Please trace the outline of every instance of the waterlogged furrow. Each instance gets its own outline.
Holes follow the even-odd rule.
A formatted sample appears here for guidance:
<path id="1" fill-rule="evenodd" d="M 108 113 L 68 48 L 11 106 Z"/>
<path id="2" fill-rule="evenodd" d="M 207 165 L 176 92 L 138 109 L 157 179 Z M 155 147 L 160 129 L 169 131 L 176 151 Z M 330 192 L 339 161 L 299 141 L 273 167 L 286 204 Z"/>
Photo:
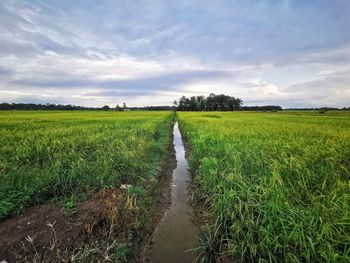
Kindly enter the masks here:
<path id="1" fill-rule="evenodd" d="M 170 263 L 175 263 L 179 262 L 186 263 L 192 263 L 195 259 L 194 249 L 197 242 L 198 229 L 193 223 L 194 212 L 189 202 L 188 186 L 189 182 L 188 163 L 185 156 L 185 150 L 180 132 L 178 128 L 178 123 L 176 123 L 174 127 L 174 146 L 176 154 L 176 169 L 174 169 L 172 176 L 171 199 L 171 204 L 162 218 L 153 235 L 153 243 L 150 255 L 150 262 L 155 263 L 161 263 L 165 262 Z"/>
<path id="2" fill-rule="evenodd" d="M 323 114 L 313 113 L 202 113 L 178 113 L 178 119 L 183 134 L 190 144 L 190 168 L 194 176 L 193 183 L 195 199 L 208 207 L 211 214 L 211 224 L 202 235 L 201 247 L 203 261 L 216 262 L 222 257 L 241 262 L 267 261 L 272 262 L 350 262 L 350 191 L 349 187 L 350 175 L 350 117 L 348 113 Z"/>

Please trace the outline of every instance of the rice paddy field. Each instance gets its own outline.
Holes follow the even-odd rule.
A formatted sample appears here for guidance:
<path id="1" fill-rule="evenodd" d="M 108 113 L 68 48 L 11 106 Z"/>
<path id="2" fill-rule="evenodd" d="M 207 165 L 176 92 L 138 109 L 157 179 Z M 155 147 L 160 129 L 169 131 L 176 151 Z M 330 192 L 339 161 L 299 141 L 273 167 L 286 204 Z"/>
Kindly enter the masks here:
<path id="1" fill-rule="evenodd" d="M 0 220 L 23 211 L 26 207 L 44 203 L 51 200 L 59 202 L 66 206 L 73 206 L 75 202 L 102 188 L 119 187 L 122 183 L 137 186 L 142 193 L 142 184 L 152 178 L 158 169 L 160 157 L 165 153 L 164 142 L 170 137 L 173 118 L 173 112 L 141 112 L 67 111 L 1 111 L 0 116 L 0 180 Z"/>
<path id="2" fill-rule="evenodd" d="M 196 201 L 207 208 L 210 215 L 210 222 L 201 235 L 199 249 L 201 262 L 216 262 L 223 259 L 239 262 L 350 262 L 350 114 L 343 112 L 328 112 L 324 114 L 312 112 L 251 113 L 244 112 L 179 112 L 177 116 L 181 130 L 189 146 L 189 159 L 193 181 L 191 187 Z"/>
<path id="3" fill-rule="evenodd" d="M 147 239 L 165 206 L 168 188 L 164 163 L 173 163 L 169 146 L 175 116 L 173 112 L 137 111 L 124 112 L 102 111 L 0 111 L 0 238 L 0 256 L 19 262 L 35 261 L 40 262 L 65 261 L 137 262 L 141 241 Z M 197 262 L 350 262 L 350 112 L 299 112 L 177 112 L 176 116 L 182 135 L 186 142 L 191 176 L 190 192 L 202 213 L 207 215 L 198 240 Z M 45 214 L 49 212 L 56 224 L 58 239 L 53 223 L 46 221 Z M 24 247 L 19 258 L 14 253 Z M 32 225 L 37 217 L 36 228 Z"/>

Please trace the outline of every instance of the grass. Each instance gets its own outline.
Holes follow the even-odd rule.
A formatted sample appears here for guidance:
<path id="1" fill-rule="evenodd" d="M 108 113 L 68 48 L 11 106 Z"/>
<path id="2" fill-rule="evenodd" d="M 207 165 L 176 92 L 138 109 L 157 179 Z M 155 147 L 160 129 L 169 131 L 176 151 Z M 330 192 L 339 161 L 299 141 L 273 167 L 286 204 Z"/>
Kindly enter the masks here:
<path id="1" fill-rule="evenodd" d="M 223 258 L 230 258 L 240 262 L 350 262 L 350 114 L 343 112 L 329 112 L 322 114 L 315 112 L 251 113 L 240 112 L 227 113 L 179 112 L 177 117 L 182 131 L 189 144 L 190 150 L 190 166 L 193 177 L 192 186 L 196 200 L 207 207 L 211 214 L 211 225 L 205 227 L 200 242 L 200 262 L 216 261 Z"/>
<path id="2" fill-rule="evenodd" d="M 122 184 L 133 184 L 141 192 L 143 183 L 154 176 L 158 167 L 160 158 L 165 152 L 164 143 L 170 136 L 173 114 L 169 112 L 139 112 L 55 111 L 1 111 L 0 116 L 0 176 L 1 180 L 0 189 L 0 219 L 19 213 L 28 206 L 44 203 L 50 200 L 54 200 L 60 203 L 69 210 L 73 211 L 77 201 L 102 188 L 117 187 Z"/>

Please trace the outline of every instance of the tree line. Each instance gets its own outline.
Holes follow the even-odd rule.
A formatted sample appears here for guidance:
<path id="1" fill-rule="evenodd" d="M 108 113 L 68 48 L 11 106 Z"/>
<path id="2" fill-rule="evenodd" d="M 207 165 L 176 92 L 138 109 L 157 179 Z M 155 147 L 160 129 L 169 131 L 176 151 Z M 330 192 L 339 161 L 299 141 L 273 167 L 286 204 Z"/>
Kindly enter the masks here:
<path id="1" fill-rule="evenodd" d="M 48 104 L 50 103 L 45 104 L 23 103 L 0 103 L 0 110 L 92 110 L 115 111 L 138 110 L 162 111 L 163 110 L 175 110 L 175 106 L 155 106 L 133 107 L 128 107 L 124 102 L 121 107 L 118 105 L 113 108 L 107 105 L 100 107 L 89 107 L 79 106 L 68 104 L 69 105 L 55 104 Z"/>
<path id="2" fill-rule="evenodd" d="M 281 106 L 275 105 L 267 105 L 265 106 L 245 106 L 241 107 L 241 110 L 244 111 L 281 111 L 283 110 Z"/>
<path id="3" fill-rule="evenodd" d="M 51 104 L 49 103 L 45 104 L 25 103 L 0 103 L 0 110 L 102 110 L 102 108 L 85 107 L 68 104 L 69 105 L 55 104 Z"/>
<path id="4" fill-rule="evenodd" d="M 287 108 L 284 110 L 293 111 L 350 111 L 350 107 L 336 108 L 338 107 L 322 107 L 318 108 Z"/>
<path id="5" fill-rule="evenodd" d="M 241 99 L 221 94 L 221 95 L 210 94 L 208 97 L 202 96 L 194 96 L 188 98 L 184 96 L 180 98 L 178 102 L 174 101 L 174 106 L 155 106 L 133 107 L 127 107 L 124 102 L 121 106 L 117 105 L 116 107 L 112 108 L 107 105 L 100 107 L 88 107 L 72 105 L 52 104 L 49 103 L 45 104 L 23 103 L 0 103 L 0 110 L 97 110 L 114 111 L 137 110 L 148 110 L 152 111 L 163 110 L 196 111 L 234 111 L 238 110 L 245 111 L 279 111 L 283 110 L 290 111 L 300 110 L 303 111 L 308 110 L 324 112 L 329 111 L 350 111 L 350 107 L 337 108 L 335 107 L 307 108 L 292 108 L 282 109 L 282 107 L 277 105 L 255 106 L 242 106 L 243 104 Z"/>
<path id="6" fill-rule="evenodd" d="M 225 95 L 224 94 L 216 95 L 213 93 L 206 97 L 204 96 L 193 96 L 188 98 L 183 95 L 179 100 L 174 102 L 174 104 L 178 111 L 235 111 L 240 110 L 243 103 L 242 99 L 231 96 Z"/>

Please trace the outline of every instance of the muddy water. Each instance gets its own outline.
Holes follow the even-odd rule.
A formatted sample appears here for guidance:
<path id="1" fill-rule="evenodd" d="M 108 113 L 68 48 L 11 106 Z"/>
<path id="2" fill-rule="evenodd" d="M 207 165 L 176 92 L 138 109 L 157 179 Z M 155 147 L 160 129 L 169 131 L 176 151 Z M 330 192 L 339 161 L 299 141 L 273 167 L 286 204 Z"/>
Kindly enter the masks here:
<path id="1" fill-rule="evenodd" d="M 193 225 L 193 210 L 188 201 L 188 186 L 189 180 L 188 163 L 185 157 L 185 150 L 180 132 L 178 126 L 178 122 L 175 123 L 173 132 L 174 138 L 174 144 L 176 155 L 177 166 L 173 172 L 171 192 L 171 204 L 161 220 L 154 233 L 153 238 L 153 243 L 149 258 L 152 263 L 165 263 L 179 262 L 183 263 L 192 262 L 195 258 L 195 253 L 187 250 L 194 248 L 196 244 L 199 231 L 197 227 Z"/>

